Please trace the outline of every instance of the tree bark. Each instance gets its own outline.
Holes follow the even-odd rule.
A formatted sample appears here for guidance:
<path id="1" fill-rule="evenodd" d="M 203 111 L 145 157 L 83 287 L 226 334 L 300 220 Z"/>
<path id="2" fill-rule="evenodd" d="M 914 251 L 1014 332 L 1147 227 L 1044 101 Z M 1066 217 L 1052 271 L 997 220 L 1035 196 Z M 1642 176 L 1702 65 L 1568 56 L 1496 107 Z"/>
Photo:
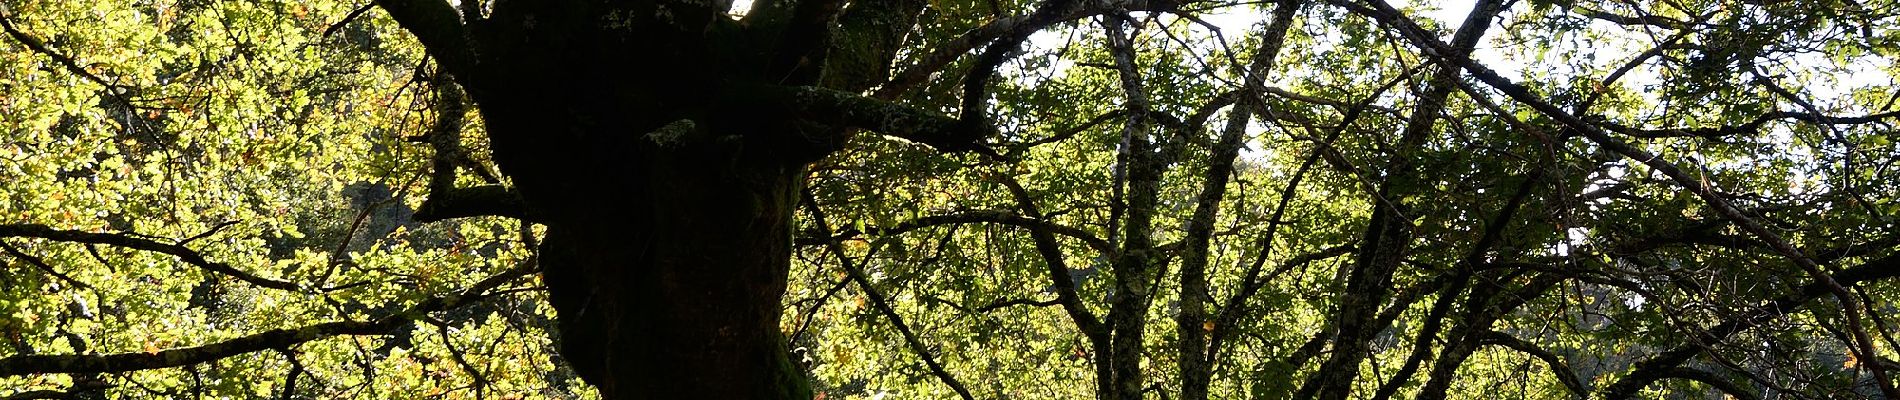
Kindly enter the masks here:
<path id="1" fill-rule="evenodd" d="M 1358 377 L 1359 367 L 1367 356 L 1371 340 L 1388 326 L 1374 323 L 1377 310 L 1390 299 L 1394 275 L 1407 256 L 1413 240 L 1412 204 L 1405 199 L 1417 191 L 1425 177 L 1410 152 L 1420 148 L 1430 134 L 1459 76 L 1456 70 L 1441 67 L 1432 77 L 1424 91 L 1420 94 L 1396 146 L 1397 152 L 1387 167 L 1387 176 L 1373 197 L 1374 209 L 1355 263 L 1348 273 L 1345 293 L 1341 296 L 1335 318 L 1338 322 L 1332 354 L 1300 389 L 1298 397 L 1312 396 L 1321 399 L 1343 399 L 1349 396 Z M 1453 38 L 1453 49 L 1460 54 L 1469 53 L 1490 26 L 1491 21 L 1502 9 L 1502 2 L 1488 0 L 1477 3 Z"/>
<path id="2" fill-rule="evenodd" d="M 453 188 L 453 166 L 438 165 L 429 214 L 437 219 L 489 214 L 523 217 L 546 225 L 540 264 L 558 319 L 560 353 L 579 375 L 609 398 L 810 399 L 811 391 L 803 372 L 792 363 L 778 322 L 791 259 L 793 215 L 808 163 L 841 147 L 852 128 L 867 129 L 952 151 L 977 150 L 986 126 L 856 95 L 881 81 L 900 43 L 889 34 L 911 28 L 925 4 L 922 0 L 847 4 L 841 1 L 761 2 L 742 21 L 725 17 L 730 1 L 492 1 L 492 6 L 455 9 L 441 0 L 376 0 L 379 5 L 422 42 L 443 73 L 452 75 L 480 110 L 495 162 L 512 181 L 512 187 Z"/>
<path id="3" fill-rule="evenodd" d="M 599 387 L 606 397 L 810 399 L 803 375 L 790 361 L 779 329 L 780 303 L 789 269 L 791 215 L 801 175 L 797 166 L 731 162 L 746 155 L 703 142 L 704 148 L 673 152 L 647 152 L 636 159 L 649 173 L 624 184 L 632 190 L 618 203 L 579 198 L 575 207 L 595 211 L 599 219 L 551 224 L 543 248 L 544 277 L 559 317 L 562 354 L 583 378 Z"/>

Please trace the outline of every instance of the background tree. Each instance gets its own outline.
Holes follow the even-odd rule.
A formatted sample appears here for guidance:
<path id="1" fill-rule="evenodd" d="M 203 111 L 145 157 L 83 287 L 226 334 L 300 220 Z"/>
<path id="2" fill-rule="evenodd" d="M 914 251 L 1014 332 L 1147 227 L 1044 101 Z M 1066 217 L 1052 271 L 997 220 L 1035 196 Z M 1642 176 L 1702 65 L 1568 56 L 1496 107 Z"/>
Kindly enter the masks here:
<path id="1" fill-rule="evenodd" d="M 271 3 L 192 1 L 109 4 L 20 0 L 0 4 L 1 62 L 0 251 L 5 261 L 0 377 L 10 396 L 805 398 L 819 396 L 1138 398 L 1636 397 L 1714 395 L 1750 398 L 1900 397 L 1894 378 L 1895 189 L 1893 4 L 1816 2 L 1478 2 L 1447 11 L 1375 0 L 1271 3 L 1112 1 L 969 2 L 689 1 Z"/>

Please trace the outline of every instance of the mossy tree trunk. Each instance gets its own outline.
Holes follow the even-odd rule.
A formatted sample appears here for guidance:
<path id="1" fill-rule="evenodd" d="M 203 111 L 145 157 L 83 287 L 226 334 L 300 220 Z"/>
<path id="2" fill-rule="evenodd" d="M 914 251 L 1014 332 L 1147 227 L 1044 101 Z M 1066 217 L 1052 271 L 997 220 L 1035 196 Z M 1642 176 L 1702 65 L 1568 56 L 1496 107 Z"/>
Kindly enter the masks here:
<path id="1" fill-rule="evenodd" d="M 725 16 L 729 5 L 719 1 L 496 1 L 489 10 L 455 9 L 440 0 L 383 0 L 378 3 L 424 43 L 442 73 L 451 75 L 480 111 L 496 162 L 514 185 L 498 196 L 493 188 L 454 188 L 439 182 L 426 207 L 434 218 L 511 213 L 546 225 L 540 263 L 559 321 L 561 357 L 608 398 L 810 399 L 807 381 L 790 360 L 780 330 L 780 301 L 788 279 L 793 215 L 806 164 L 838 148 L 851 128 L 879 129 L 885 133 L 950 136 L 969 126 L 953 119 L 853 95 L 882 80 L 897 43 L 886 30 L 908 28 L 923 2 L 881 2 L 843 9 L 842 1 L 760 5 L 743 21 Z M 837 44 L 834 38 L 866 38 Z"/>

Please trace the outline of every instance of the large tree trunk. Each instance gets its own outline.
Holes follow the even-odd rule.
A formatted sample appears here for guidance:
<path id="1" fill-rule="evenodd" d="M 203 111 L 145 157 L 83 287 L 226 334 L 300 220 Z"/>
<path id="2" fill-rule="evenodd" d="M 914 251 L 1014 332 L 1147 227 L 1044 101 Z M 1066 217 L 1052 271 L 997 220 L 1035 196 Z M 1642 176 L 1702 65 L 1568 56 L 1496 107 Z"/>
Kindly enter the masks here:
<path id="1" fill-rule="evenodd" d="M 781 301 L 789 273 L 792 217 L 805 163 L 829 144 L 802 143 L 805 131 L 828 129 L 796 122 L 786 114 L 760 111 L 752 93 L 734 94 L 758 84 L 746 63 L 732 60 L 743 45 L 712 46 L 708 36 L 739 34 L 729 21 L 710 21 L 706 33 L 683 34 L 658 28 L 612 31 L 607 11 L 521 5 L 525 9 L 496 9 L 494 25 L 489 47 L 468 81 L 470 92 L 481 106 L 496 160 L 512 179 L 530 215 L 548 227 L 540 261 L 559 324 L 560 354 L 584 380 L 598 387 L 606 398 L 810 399 L 804 374 L 791 363 L 779 328 Z"/>
<path id="2" fill-rule="evenodd" d="M 748 133 L 723 124 L 694 121 L 722 118 L 743 119 L 746 115 L 674 113 L 683 117 L 657 126 L 637 102 L 619 103 L 582 86 L 599 83 L 577 78 L 560 95 L 536 96 L 534 92 L 512 93 L 520 101 L 494 100 L 510 106 L 485 108 L 498 160 L 514 179 L 531 214 L 548 226 L 541 262 L 554 307 L 558 310 L 561 354 L 586 381 L 599 387 L 606 398 L 809 399 L 803 375 L 789 360 L 779 328 L 780 308 L 790 262 L 792 216 L 806 158 L 783 153 L 782 136 Z"/>
<path id="3" fill-rule="evenodd" d="M 873 128 L 936 145 L 977 141 L 963 134 L 973 124 L 855 95 L 882 80 L 897 46 L 894 33 L 908 30 L 924 1 L 855 3 L 846 11 L 843 2 L 760 2 L 743 22 L 726 17 L 731 1 L 497 0 L 485 11 L 467 1 L 459 11 L 438 0 L 377 0 L 380 5 L 422 41 L 442 72 L 452 74 L 480 109 L 495 161 L 514 186 L 477 192 L 547 226 L 540 262 L 559 324 L 560 353 L 579 375 L 609 398 L 810 399 L 809 383 L 790 359 L 779 327 L 781 300 L 789 273 L 792 219 L 806 164 L 840 147 L 848 127 Z M 426 207 L 438 218 L 498 214 L 495 207 Z M 429 201 L 450 204 L 454 174 L 438 170 Z M 857 40 L 842 44 L 830 40 L 834 28 Z M 443 138 L 437 151 L 454 146 Z"/>
<path id="4" fill-rule="evenodd" d="M 646 152 L 629 160 L 647 171 L 629 182 L 615 182 L 628 192 L 618 202 L 595 199 L 553 199 L 600 217 L 551 225 L 542 251 L 546 282 L 559 316 L 562 354 L 586 381 L 596 384 L 608 398 L 810 399 L 802 373 L 790 362 L 779 329 L 781 296 L 785 288 L 790 257 L 789 227 L 800 175 L 797 167 L 749 162 L 742 151 L 716 143 L 698 143 L 670 152 Z"/>

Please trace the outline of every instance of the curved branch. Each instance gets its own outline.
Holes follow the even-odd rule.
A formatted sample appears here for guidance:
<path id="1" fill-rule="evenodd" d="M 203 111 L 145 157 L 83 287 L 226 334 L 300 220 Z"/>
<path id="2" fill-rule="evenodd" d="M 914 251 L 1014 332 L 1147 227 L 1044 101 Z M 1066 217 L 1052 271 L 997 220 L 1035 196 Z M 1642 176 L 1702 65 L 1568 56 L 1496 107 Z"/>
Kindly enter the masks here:
<path id="1" fill-rule="evenodd" d="M 1744 400 L 1759 400 L 1760 397 L 1733 382 L 1718 376 L 1711 372 L 1692 368 L 1675 368 L 1667 372 L 1667 377 L 1691 380 L 1711 386 L 1727 394 L 1733 399 Z"/>
<path id="2" fill-rule="evenodd" d="M 962 56 L 986 44 L 993 46 L 1006 45 L 999 53 L 1005 53 L 1016 48 L 1028 35 L 1059 23 L 1090 17 L 1120 7 L 1135 11 L 1150 11 L 1171 9 L 1163 2 L 1112 0 L 1092 7 L 1086 2 L 1071 1 L 1067 4 L 1060 4 L 1056 1 L 1048 1 L 1030 14 L 1002 17 L 971 30 L 929 52 L 914 64 L 900 72 L 877 90 L 873 97 L 891 99 L 925 81 Z M 1069 9 L 1057 6 L 1072 6 L 1080 8 Z M 1003 60 L 998 59 L 992 62 L 999 65 Z M 1004 58 L 1004 54 L 999 54 L 993 57 Z M 990 67 L 992 74 L 994 65 Z"/>
<path id="3" fill-rule="evenodd" d="M 866 227 L 865 231 L 849 228 L 837 231 L 835 235 L 812 237 L 801 237 L 794 242 L 799 245 L 822 245 L 831 240 L 847 239 L 866 234 L 883 235 L 895 235 L 932 227 L 957 224 L 993 223 L 1033 230 L 1038 229 L 1046 229 L 1052 233 L 1070 237 L 1079 240 L 1104 254 L 1114 254 L 1113 247 L 1105 240 L 1081 228 L 1054 223 L 1045 219 L 1028 217 L 1011 212 L 994 210 L 969 210 L 948 214 L 924 217 L 902 222 L 888 227 Z"/>
<path id="4" fill-rule="evenodd" d="M 181 245 L 160 242 L 149 239 L 122 234 L 60 230 L 37 224 L 9 224 L 0 226 L 0 237 L 22 237 L 46 239 L 55 241 L 94 244 L 104 244 L 171 255 L 185 262 L 213 272 L 233 277 L 242 281 L 261 287 L 300 292 L 305 290 L 299 283 L 283 280 L 263 277 L 240 270 L 226 263 L 209 261 L 196 251 Z"/>
<path id="5" fill-rule="evenodd" d="M 534 265 L 530 262 L 485 279 L 456 294 L 426 300 L 402 312 L 367 321 L 339 321 L 286 329 L 277 329 L 200 346 L 158 351 L 87 355 L 18 355 L 0 358 L 0 377 L 56 373 L 112 373 L 189 366 L 262 350 L 285 348 L 306 342 L 344 335 L 378 335 L 387 333 L 429 312 L 447 310 L 475 303 L 489 290 L 534 271 Z"/>
<path id="6" fill-rule="evenodd" d="M 1588 398 L 1589 390 L 1576 375 L 1572 369 L 1557 355 L 1534 344 L 1527 342 L 1505 333 L 1487 330 L 1476 335 L 1481 344 L 1499 345 L 1525 353 L 1544 361 L 1549 369 L 1565 387 L 1580 398 Z"/>
<path id="7" fill-rule="evenodd" d="M 930 371 L 958 394 L 963 400 L 974 400 L 973 396 L 963 384 L 945 370 L 889 303 L 888 298 L 872 284 L 862 269 L 855 265 L 840 242 L 835 239 L 825 215 L 808 188 L 802 195 L 802 201 L 813 218 L 813 222 L 823 236 L 833 238 L 827 242 L 827 248 L 839 258 L 841 266 L 847 271 L 850 279 L 856 282 L 873 304 L 892 324 L 899 332 L 910 349 L 919 355 Z"/>
<path id="8" fill-rule="evenodd" d="M 0 359 L 0 377 L 52 373 L 108 373 L 178 367 L 208 362 L 241 354 L 289 346 L 340 335 L 373 335 L 387 333 L 408 320 L 395 315 L 372 321 L 353 321 L 331 322 L 298 328 L 273 330 L 197 347 L 170 349 L 151 353 L 139 352 L 96 355 L 17 355 Z"/>
<path id="9" fill-rule="evenodd" d="M 1108 332 L 1097 316 L 1082 303 L 1076 289 L 1075 281 L 1069 272 L 1069 267 L 1052 230 L 1044 225 L 1029 226 L 1037 250 L 1044 260 L 1050 274 L 1051 282 L 1064 309 L 1083 332 L 1093 340 L 1099 339 L 1106 345 Z M 1039 209 L 1024 187 L 1012 177 L 1004 175 L 999 179 L 1016 200 L 1023 212 L 1032 215 L 1042 215 Z"/>
<path id="10" fill-rule="evenodd" d="M 460 13 L 445 0 L 375 0 L 375 4 L 386 11 L 397 23 L 416 37 L 424 46 L 428 54 L 458 76 L 466 76 L 475 61 L 472 43 L 462 23 Z"/>
<path id="11" fill-rule="evenodd" d="M 1730 318 L 1690 339 L 1696 342 L 1684 344 L 1636 364 L 1632 372 L 1605 389 L 1605 398 L 1613 399 L 1628 398 L 1655 381 L 1672 376 L 1672 371 L 1683 363 L 1706 350 L 1710 344 L 1719 343 L 1734 335 L 1795 311 L 1802 306 L 1818 297 L 1828 294 L 1830 290 L 1824 283 L 1816 282 L 1802 286 L 1797 292 L 1774 299 L 1738 316 Z M 1845 287 L 1853 287 L 1864 283 L 1896 277 L 1900 277 L 1900 254 L 1893 254 L 1837 272 L 1832 279 Z"/>
<path id="12" fill-rule="evenodd" d="M 1031 34 L 1043 28 L 1065 20 L 1071 15 L 1081 13 L 1085 2 L 1080 0 L 1048 0 L 1002 36 L 987 46 L 979 55 L 963 82 L 962 100 L 959 119 L 970 124 L 987 125 L 988 81 L 995 76 L 998 67 L 1027 40 Z"/>
<path id="13" fill-rule="evenodd" d="M 1896 111 L 1858 116 L 1832 116 L 1808 112 L 1786 111 L 1777 111 L 1758 116 L 1749 122 L 1737 125 L 1713 127 L 1681 128 L 1640 128 L 1623 125 L 1597 117 L 1592 117 L 1585 119 L 1601 125 L 1609 131 L 1639 138 L 1658 138 L 1695 137 L 1713 139 L 1734 135 L 1755 134 L 1767 123 L 1780 120 L 1794 120 L 1823 125 L 1850 125 L 1871 123 L 1900 118 L 1900 111 Z"/>

